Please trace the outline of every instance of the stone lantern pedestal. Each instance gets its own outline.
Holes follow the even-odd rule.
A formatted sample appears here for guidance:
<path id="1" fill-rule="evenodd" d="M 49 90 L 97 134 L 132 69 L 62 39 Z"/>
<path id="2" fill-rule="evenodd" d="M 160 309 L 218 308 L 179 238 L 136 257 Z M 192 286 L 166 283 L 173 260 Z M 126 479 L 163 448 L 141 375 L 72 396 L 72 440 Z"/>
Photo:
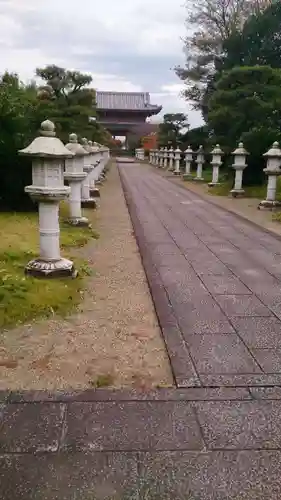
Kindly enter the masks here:
<path id="1" fill-rule="evenodd" d="M 217 144 L 211 153 L 212 155 L 212 159 L 211 164 L 213 168 L 212 175 L 212 181 L 207 186 L 212 187 L 220 185 L 219 180 L 219 169 L 222 164 L 221 158 L 222 158 L 223 151 L 221 149 L 219 144 Z"/>
<path id="2" fill-rule="evenodd" d="M 234 150 L 232 154 L 234 155 L 234 163 L 232 166 L 235 171 L 235 177 L 234 188 L 229 193 L 234 197 L 242 197 L 244 194 L 244 190 L 242 186 L 243 184 L 243 172 L 247 166 L 246 161 L 246 157 L 249 153 L 246 151 L 242 142 L 240 142 L 237 149 Z"/>
<path id="3" fill-rule="evenodd" d="M 86 152 L 82 146 L 78 142 L 76 134 L 70 134 L 69 139 L 69 143 L 65 146 L 76 156 L 65 160 L 65 170 L 64 177 L 70 186 L 70 194 L 69 201 L 70 217 L 66 220 L 70 225 L 79 227 L 83 226 L 89 227 L 89 222 L 87 218 L 82 216 L 81 203 L 81 186 L 82 182 L 87 176 L 83 169 L 84 159 Z"/>
<path id="4" fill-rule="evenodd" d="M 164 147 L 160 148 L 159 155 L 159 167 L 162 168 L 163 168 L 164 158 L 164 148 L 162 148 Z"/>
<path id="5" fill-rule="evenodd" d="M 185 152 L 185 172 L 183 175 L 183 180 L 188 180 L 192 177 L 191 170 L 191 165 L 193 158 L 193 152 L 190 146 L 189 145 Z"/>
<path id="6" fill-rule="evenodd" d="M 158 169 L 159 167 L 159 159 L 160 161 L 159 154 L 159 149 L 156 149 L 155 152 L 155 165 Z"/>
<path id="7" fill-rule="evenodd" d="M 168 170 L 171 171 L 175 170 L 174 169 L 174 150 L 172 146 L 171 146 L 168 152 L 169 156 L 169 166 Z"/>
<path id="8" fill-rule="evenodd" d="M 276 195 L 277 177 L 281 175 L 280 165 L 281 163 L 281 151 L 278 142 L 275 142 L 270 150 L 262 156 L 267 157 L 267 167 L 263 170 L 268 177 L 267 192 L 266 199 L 261 202 L 258 207 L 260 209 L 265 209 L 272 210 L 276 208 L 281 206 L 281 202 L 276 199 Z"/>
<path id="9" fill-rule="evenodd" d="M 173 174 L 177 176 L 181 176 L 180 167 L 181 151 L 178 147 L 174 152 L 174 158 L 175 168 Z"/>
<path id="10" fill-rule="evenodd" d="M 193 179 L 196 181 L 204 181 L 203 174 L 204 155 L 203 146 L 200 146 L 197 152 L 197 157 L 195 161 L 197 164 L 197 170 L 196 177 Z"/>
<path id="11" fill-rule="evenodd" d="M 163 165 L 164 169 L 167 169 L 168 163 L 168 151 L 167 147 L 165 147 L 163 152 L 164 162 L 163 160 Z"/>
<path id="12" fill-rule="evenodd" d="M 59 238 L 60 234 L 59 217 L 59 205 L 60 201 L 68 197 L 70 193 L 70 188 L 64 185 L 63 169 L 65 159 L 73 157 L 73 153 L 65 147 L 61 141 L 55 135 L 55 127 L 53 123 L 46 119 L 41 125 L 40 136 L 35 139 L 28 147 L 18 153 L 32 158 L 32 185 L 26 187 L 25 190 L 31 197 L 39 203 L 39 223 L 40 245 L 40 256 L 27 264 L 25 273 L 39 278 L 76 277 L 77 273 L 74 268 L 73 262 L 60 256 L 60 245 Z"/>
<path id="13" fill-rule="evenodd" d="M 89 143 L 90 163 L 92 164 L 93 168 L 89 176 L 90 188 L 90 197 L 93 198 L 100 198 L 100 192 L 99 188 L 95 185 L 96 180 L 98 180 L 97 171 L 98 165 L 100 164 L 101 158 L 100 160 L 99 148 L 98 146 L 93 144 L 91 140 Z"/>
<path id="14" fill-rule="evenodd" d="M 87 175 L 82 184 L 81 194 L 82 198 L 81 202 L 82 208 L 97 208 L 96 200 L 90 196 L 90 174 L 94 168 L 90 161 L 89 157 L 91 149 L 86 138 L 83 138 L 81 142 L 82 146 L 85 151 L 84 160 L 83 170 Z"/>

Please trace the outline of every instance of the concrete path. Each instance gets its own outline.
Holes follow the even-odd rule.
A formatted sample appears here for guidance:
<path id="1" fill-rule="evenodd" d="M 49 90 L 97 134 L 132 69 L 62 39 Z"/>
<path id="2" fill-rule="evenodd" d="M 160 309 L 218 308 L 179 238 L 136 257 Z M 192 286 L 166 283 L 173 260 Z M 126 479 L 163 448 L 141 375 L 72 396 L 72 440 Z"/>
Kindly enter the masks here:
<path id="1" fill-rule="evenodd" d="M 224 211 L 171 183 L 143 165 L 121 163 L 120 171 L 144 264 L 169 355 L 177 388 L 161 389 L 150 392 L 95 390 L 72 393 L 0 393 L 1 428 L 0 433 L 0 500 L 281 500 L 281 399 L 279 338 L 281 334 L 280 285 L 280 240 Z"/>

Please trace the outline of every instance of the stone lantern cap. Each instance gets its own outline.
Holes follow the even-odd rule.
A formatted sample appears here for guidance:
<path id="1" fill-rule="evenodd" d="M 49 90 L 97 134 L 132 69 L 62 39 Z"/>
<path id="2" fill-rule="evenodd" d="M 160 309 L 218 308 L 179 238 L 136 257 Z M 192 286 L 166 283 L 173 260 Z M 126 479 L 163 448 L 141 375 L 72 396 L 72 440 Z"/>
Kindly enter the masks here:
<path id="1" fill-rule="evenodd" d="M 89 153 L 91 152 L 91 147 L 87 139 L 87 137 L 86 139 L 85 137 L 81 139 L 81 143 L 83 148 Z"/>
<path id="2" fill-rule="evenodd" d="M 193 154 L 193 151 L 190 145 L 188 147 L 184 152 L 186 154 Z"/>
<path id="3" fill-rule="evenodd" d="M 202 145 L 200 145 L 196 153 L 199 154 L 204 154 L 204 150 Z"/>
<path id="4" fill-rule="evenodd" d="M 178 146 L 175 150 L 175 153 L 180 153 L 180 155 L 182 151 L 181 150 Z"/>
<path id="5" fill-rule="evenodd" d="M 216 145 L 212 151 L 211 152 L 212 155 L 221 155 L 219 156 L 223 155 L 223 151 L 221 149 L 219 144 L 216 144 Z"/>
<path id="6" fill-rule="evenodd" d="M 40 136 L 36 137 L 31 144 L 24 149 L 20 150 L 18 154 L 32 157 L 60 159 L 72 158 L 75 154 L 68 149 L 67 149 L 59 138 L 56 137 L 55 128 L 54 123 L 49 120 L 41 122 Z"/>
<path id="7" fill-rule="evenodd" d="M 95 142 L 89 141 L 89 144 L 91 148 L 91 152 L 94 153 L 98 153 L 100 150 L 100 146 Z"/>
<path id="8" fill-rule="evenodd" d="M 82 145 L 78 143 L 78 138 L 76 134 L 73 133 L 69 135 L 69 142 L 70 143 L 66 144 L 66 148 L 70 150 L 74 155 L 79 156 L 84 156 L 89 154 L 82 146 Z"/>
<path id="9" fill-rule="evenodd" d="M 262 155 L 265 157 L 273 158 L 277 158 L 281 157 L 281 149 L 279 148 L 279 144 L 276 140 L 276 142 L 274 142 L 272 146 L 269 150 L 269 151 Z"/>
<path id="10" fill-rule="evenodd" d="M 175 151 L 174 150 L 172 146 L 171 146 L 169 150 L 171 152 Z"/>
<path id="11" fill-rule="evenodd" d="M 263 156 L 267 158 L 267 163 L 266 167 L 263 171 L 268 175 L 274 175 L 279 176 L 281 172 L 280 168 L 281 150 L 280 150 L 278 142 L 274 142 L 272 146 L 267 153 L 266 152 Z"/>
<path id="12" fill-rule="evenodd" d="M 238 157 L 238 155 L 242 156 L 247 155 L 249 154 L 247 150 L 244 147 L 244 146 L 243 142 L 239 142 L 238 146 L 239 147 L 235 149 L 232 153 L 233 155 L 237 155 Z"/>

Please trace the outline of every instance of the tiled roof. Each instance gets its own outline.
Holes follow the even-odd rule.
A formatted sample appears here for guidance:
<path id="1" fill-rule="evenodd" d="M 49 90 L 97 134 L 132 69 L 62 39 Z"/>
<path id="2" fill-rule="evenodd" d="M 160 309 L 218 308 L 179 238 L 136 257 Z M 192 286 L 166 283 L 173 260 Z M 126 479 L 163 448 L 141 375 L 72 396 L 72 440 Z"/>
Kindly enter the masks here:
<path id="1" fill-rule="evenodd" d="M 150 104 L 150 97 L 149 93 L 145 93 L 138 92 L 132 93 L 119 92 L 97 91 L 96 93 L 97 109 L 105 109 L 128 110 L 139 110 L 156 109 L 159 107 Z"/>

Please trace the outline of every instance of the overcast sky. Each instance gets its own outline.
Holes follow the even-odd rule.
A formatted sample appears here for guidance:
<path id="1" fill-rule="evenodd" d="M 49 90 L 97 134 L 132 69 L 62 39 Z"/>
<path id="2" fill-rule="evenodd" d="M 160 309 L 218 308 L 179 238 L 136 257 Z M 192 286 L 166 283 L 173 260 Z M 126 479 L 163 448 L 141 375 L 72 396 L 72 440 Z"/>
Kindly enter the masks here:
<path id="1" fill-rule="evenodd" d="M 182 44 L 181 37 L 185 35 L 184 21 L 185 17 L 184 0 L 24 0 L 0 0 L 0 72 L 7 70 L 17 72 L 24 81 L 33 78 L 35 67 L 50 64 L 56 64 L 69 69 L 75 69 L 92 74 L 94 87 L 100 90 L 133 91 L 149 91 L 153 103 L 163 105 L 163 112 L 183 112 L 188 114 L 190 124 L 194 127 L 202 123 L 200 114 L 191 110 L 187 103 L 180 97 L 181 83 L 174 73 L 173 67 L 183 62 Z"/>

